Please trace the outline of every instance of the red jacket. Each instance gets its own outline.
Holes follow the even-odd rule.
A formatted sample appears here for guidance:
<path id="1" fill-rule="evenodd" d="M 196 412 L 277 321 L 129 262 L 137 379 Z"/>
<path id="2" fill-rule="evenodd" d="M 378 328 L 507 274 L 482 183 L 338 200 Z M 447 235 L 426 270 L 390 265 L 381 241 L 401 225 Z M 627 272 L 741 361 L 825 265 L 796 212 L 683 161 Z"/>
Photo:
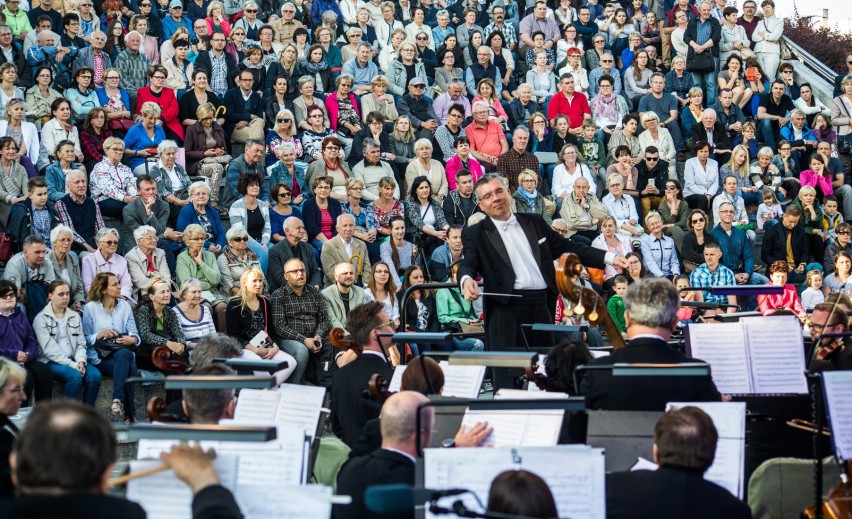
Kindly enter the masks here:
<path id="1" fill-rule="evenodd" d="M 550 99 L 548 107 L 548 120 L 553 120 L 557 115 L 562 114 L 566 115 L 569 120 L 569 125 L 571 129 L 580 127 L 586 115 L 591 116 L 591 112 L 587 97 L 582 93 L 574 91 L 572 102 L 568 100 L 564 92 L 560 91 Z"/>
<path id="2" fill-rule="evenodd" d="M 149 101 L 158 104 L 162 111 L 160 118 L 166 123 L 163 125 L 174 133 L 183 141 L 184 139 L 184 128 L 181 124 L 178 117 L 179 107 L 174 90 L 169 88 L 163 88 L 160 96 L 153 96 L 149 86 L 138 89 L 136 104 L 136 113 L 141 115 L 141 109 L 144 103 Z"/>
<path id="3" fill-rule="evenodd" d="M 789 283 L 784 286 L 784 292 L 780 295 L 757 295 L 758 309 L 763 316 L 772 314 L 775 310 L 783 308 L 792 310 L 797 315 L 804 315 L 805 311 L 795 287 Z"/>

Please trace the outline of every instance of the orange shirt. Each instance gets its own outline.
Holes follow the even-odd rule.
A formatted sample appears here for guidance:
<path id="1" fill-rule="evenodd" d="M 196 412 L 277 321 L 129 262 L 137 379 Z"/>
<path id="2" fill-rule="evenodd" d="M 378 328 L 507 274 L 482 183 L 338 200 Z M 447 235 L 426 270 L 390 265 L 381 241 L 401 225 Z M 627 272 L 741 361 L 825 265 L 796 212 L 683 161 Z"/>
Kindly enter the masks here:
<path id="1" fill-rule="evenodd" d="M 484 128 L 477 127 L 475 121 L 465 128 L 465 133 L 471 144 L 471 150 L 487 154 L 496 157 L 502 154 L 501 140 L 505 138 L 505 134 L 499 124 L 493 121 L 489 120 L 487 126 Z"/>

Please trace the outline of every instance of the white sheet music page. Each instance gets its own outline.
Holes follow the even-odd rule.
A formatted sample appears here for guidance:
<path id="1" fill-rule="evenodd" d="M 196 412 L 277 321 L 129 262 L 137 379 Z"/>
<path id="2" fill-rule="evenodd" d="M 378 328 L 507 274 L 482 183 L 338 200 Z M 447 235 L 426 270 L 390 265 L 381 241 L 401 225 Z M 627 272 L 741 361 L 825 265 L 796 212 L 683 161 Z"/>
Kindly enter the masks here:
<path id="1" fill-rule="evenodd" d="M 189 487 L 175 476 L 173 472 L 169 470 L 130 481 L 128 485 L 126 498 L 143 506 L 149 519 L 185 519 L 192 516 L 191 507 L 192 493 Z M 222 486 L 233 489 L 236 475 L 236 457 L 227 455 L 217 455 L 214 464 Z M 135 473 L 154 468 L 163 464 L 158 460 L 130 461 L 130 472 Z"/>
<path id="2" fill-rule="evenodd" d="M 293 425 L 305 430 L 306 434 L 312 438 L 315 436 L 319 421 L 326 388 L 321 387 L 290 384 L 284 384 L 278 387 L 279 402 L 275 417 L 275 424 Z"/>
<path id="3" fill-rule="evenodd" d="M 852 371 L 832 371 L 822 373 L 825 392 L 825 397 L 829 415 L 834 446 L 838 457 L 844 461 L 852 460 Z"/>
<path id="4" fill-rule="evenodd" d="M 718 433 L 718 441 L 714 461 L 705 474 L 705 479 L 725 488 L 735 496 L 742 499 L 744 483 L 746 402 L 698 402 L 696 403 L 669 403 L 666 410 L 677 409 L 687 406 L 699 407 L 707 413 L 713 421 Z"/>
<path id="5" fill-rule="evenodd" d="M 393 392 L 399 392 L 401 388 L 402 377 L 407 367 L 407 364 L 400 364 L 394 368 L 393 375 L 389 384 L 388 391 Z"/>
<path id="6" fill-rule="evenodd" d="M 605 519 L 605 499 L 604 486 L 605 474 L 603 450 L 581 445 L 562 445 L 553 447 L 535 447 L 476 449 L 426 449 L 424 456 L 424 486 L 435 489 L 464 488 L 473 491 L 483 503 L 487 503 L 490 483 L 502 471 L 524 469 L 535 473 L 544 479 L 553 492 L 560 517 L 599 519 Z M 468 495 L 442 499 L 438 504 L 448 507 L 460 497 L 469 509 L 483 511 L 474 498 Z M 426 511 L 427 519 L 458 518 L 454 514 L 436 516 Z"/>
<path id="7" fill-rule="evenodd" d="M 278 407 L 280 398 L 278 392 L 254 389 L 242 389 L 237 400 L 234 418 L 237 422 L 244 423 L 265 423 L 269 424 L 273 423 Z"/>
<path id="8" fill-rule="evenodd" d="M 751 393 L 751 384 L 746 351 L 746 345 L 742 327 L 739 323 L 727 323 L 713 324 L 693 323 L 687 329 L 692 356 L 705 362 L 711 366 L 711 376 L 719 392 L 723 394 L 738 394 Z"/>
<path id="9" fill-rule="evenodd" d="M 486 366 L 473 366 L 451 365 L 446 361 L 441 361 L 440 364 L 445 377 L 445 383 L 442 396 L 472 399 L 478 398 L 480 389 L 485 374 Z"/>
<path id="10" fill-rule="evenodd" d="M 331 515 L 331 502 L 332 488 L 320 485 L 314 485 L 296 486 L 292 485 L 280 486 L 264 485 L 260 486 L 237 486 L 235 497 L 241 511 L 247 519 L 329 519 Z"/>
<path id="11" fill-rule="evenodd" d="M 558 410 L 512 411 L 473 411 L 468 408 L 461 423 L 469 428 L 479 422 L 487 421 L 494 430 L 485 440 L 483 445 L 487 446 L 502 447 L 527 446 L 556 446 L 562 426 L 564 411 Z"/>
<path id="12" fill-rule="evenodd" d="M 805 353 L 801 328 L 798 318 L 794 316 L 777 316 L 768 320 L 763 317 L 741 319 L 745 334 L 751 361 L 751 369 L 753 384 L 753 392 L 757 394 L 789 393 L 800 394 L 807 394 L 808 390 L 805 372 Z"/>
<path id="13" fill-rule="evenodd" d="M 306 439 L 306 433 L 299 425 L 289 425 L 275 424 L 277 429 L 277 439 L 269 442 L 219 442 L 218 451 L 238 455 L 236 478 L 236 485 L 267 485 L 274 482 L 279 485 L 298 485 L 306 482 L 305 450 L 309 448 L 309 435 Z M 220 420 L 220 425 L 268 426 L 274 424 L 264 423 L 239 423 L 234 420 Z"/>

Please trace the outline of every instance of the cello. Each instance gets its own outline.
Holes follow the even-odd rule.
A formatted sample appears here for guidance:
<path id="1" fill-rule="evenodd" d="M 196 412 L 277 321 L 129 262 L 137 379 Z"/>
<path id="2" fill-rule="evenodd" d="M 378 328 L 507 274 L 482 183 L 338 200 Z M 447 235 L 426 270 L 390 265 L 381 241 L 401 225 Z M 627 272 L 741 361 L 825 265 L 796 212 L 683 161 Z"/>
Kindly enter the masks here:
<path id="1" fill-rule="evenodd" d="M 154 348 L 151 355 L 151 360 L 154 366 L 166 374 L 179 375 L 186 375 L 190 374 L 191 370 L 189 363 L 181 359 L 173 357 L 170 350 L 163 346 Z M 146 411 L 150 421 L 169 422 L 187 422 L 184 416 L 173 414 L 168 412 L 168 404 L 165 398 L 159 397 L 153 397 L 147 402 Z"/>
<path id="2" fill-rule="evenodd" d="M 363 346 L 359 344 L 355 340 L 348 336 L 343 328 L 336 327 L 331 329 L 329 333 L 329 340 L 334 347 L 347 352 L 350 351 L 355 354 L 356 358 L 363 352 Z M 369 393 L 369 398 L 383 402 L 394 393 L 388 390 L 390 384 L 390 380 L 379 374 L 373 374 L 368 383 L 368 389 L 365 393 Z M 393 355 L 391 352 L 389 361 L 393 365 Z"/>

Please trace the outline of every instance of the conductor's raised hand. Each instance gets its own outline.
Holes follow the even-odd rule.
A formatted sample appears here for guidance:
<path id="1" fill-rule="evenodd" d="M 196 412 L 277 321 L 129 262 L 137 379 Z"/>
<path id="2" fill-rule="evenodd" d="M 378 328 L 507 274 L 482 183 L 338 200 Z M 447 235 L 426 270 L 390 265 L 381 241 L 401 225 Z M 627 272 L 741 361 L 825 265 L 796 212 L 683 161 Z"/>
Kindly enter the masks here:
<path id="1" fill-rule="evenodd" d="M 620 255 L 613 258 L 613 265 L 617 267 L 623 268 L 627 268 L 628 266 L 628 261 L 626 257 Z"/>
<path id="2" fill-rule="evenodd" d="M 475 280 L 469 277 L 464 280 L 462 288 L 463 295 L 465 299 L 469 301 L 473 301 L 479 298 L 480 296 L 478 289 L 478 286 Z"/>

